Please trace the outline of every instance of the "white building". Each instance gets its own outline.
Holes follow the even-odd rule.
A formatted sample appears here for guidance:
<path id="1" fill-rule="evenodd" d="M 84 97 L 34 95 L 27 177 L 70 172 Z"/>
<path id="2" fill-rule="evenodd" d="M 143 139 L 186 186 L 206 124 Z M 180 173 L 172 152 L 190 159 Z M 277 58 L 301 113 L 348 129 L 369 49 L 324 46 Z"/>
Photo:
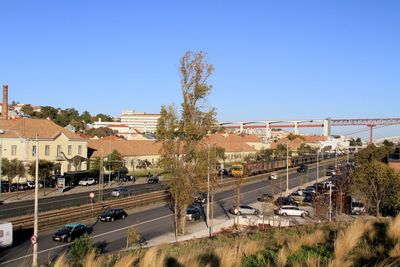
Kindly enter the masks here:
<path id="1" fill-rule="evenodd" d="M 120 118 L 121 123 L 126 125 L 138 131 L 143 133 L 148 132 L 155 133 L 157 128 L 158 119 L 160 118 L 160 114 L 149 114 L 142 112 L 137 112 L 133 110 L 126 110 L 128 111 L 123 111 Z"/>
<path id="2" fill-rule="evenodd" d="M 350 147 L 350 143 L 348 139 L 346 137 L 342 136 L 337 137 L 331 136 L 329 136 L 326 141 L 320 141 L 320 148 L 322 149 L 326 147 L 331 147 L 331 151 L 344 151 L 349 149 Z"/>

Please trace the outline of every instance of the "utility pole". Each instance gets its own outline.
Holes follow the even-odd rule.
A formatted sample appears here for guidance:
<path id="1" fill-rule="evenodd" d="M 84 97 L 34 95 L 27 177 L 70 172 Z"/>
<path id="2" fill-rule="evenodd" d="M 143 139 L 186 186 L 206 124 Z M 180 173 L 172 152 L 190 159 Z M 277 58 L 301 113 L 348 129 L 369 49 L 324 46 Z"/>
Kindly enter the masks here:
<path id="1" fill-rule="evenodd" d="M 38 246 L 38 189 L 39 185 L 38 181 L 39 175 L 39 146 L 38 135 L 36 135 L 36 140 L 35 161 L 35 185 L 34 212 L 34 231 L 32 240 L 33 246 L 33 259 L 32 266 L 35 267 L 37 266 Z"/>
<path id="2" fill-rule="evenodd" d="M 329 194 L 329 220 L 331 223 L 332 219 L 332 184 L 329 184 L 330 191 Z"/>
<path id="3" fill-rule="evenodd" d="M 286 162 L 286 192 L 290 191 L 289 190 L 289 153 L 288 142 L 286 142 L 287 153 Z"/>
<path id="4" fill-rule="evenodd" d="M 2 188 L 1 190 L 2 176 L 2 153 L 3 149 L 2 144 L 3 146 L 3 141 L 1 137 L 0 139 L 0 143 L 1 141 L 0 146 L 0 194 L 1 196 Z M 0 130 L 0 135 L 4 134 L 5 132 L 4 130 Z M 11 186 L 11 183 L 9 183 L 9 186 Z"/>
<path id="5" fill-rule="evenodd" d="M 319 176 L 319 150 L 317 150 L 317 162 L 316 177 L 316 182 L 318 182 Z"/>
<path id="6" fill-rule="evenodd" d="M 207 226 L 209 230 L 209 235 L 211 238 L 210 216 L 209 218 L 210 214 L 210 144 L 208 144 L 208 158 L 207 175 L 207 216 Z"/>

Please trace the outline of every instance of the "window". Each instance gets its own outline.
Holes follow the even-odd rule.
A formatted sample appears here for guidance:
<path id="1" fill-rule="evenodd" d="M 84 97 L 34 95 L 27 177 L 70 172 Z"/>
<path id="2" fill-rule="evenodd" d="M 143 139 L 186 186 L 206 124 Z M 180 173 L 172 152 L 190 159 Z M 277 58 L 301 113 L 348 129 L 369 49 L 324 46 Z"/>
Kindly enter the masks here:
<path id="1" fill-rule="evenodd" d="M 81 155 L 82 153 L 82 147 L 80 144 L 78 147 L 78 155 Z"/>
<path id="2" fill-rule="evenodd" d="M 57 145 L 57 157 L 61 157 L 61 145 Z"/>
<path id="3" fill-rule="evenodd" d="M 32 146 L 32 156 L 35 156 L 36 154 L 36 145 Z"/>
<path id="4" fill-rule="evenodd" d="M 12 145 L 11 148 L 11 154 L 12 156 L 16 156 L 17 152 L 17 146 L 16 145 Z"/>
<path id="5" fill-rule="evenodd" d="M 45 156 L 50 156 L 50 145 L 46 145 L 45 148 Z"/>
<path id="6" fill-rule="evenodd" d="M 72 153 L 72 145 L 68 145 L 68 155 L 71 155 Z"/>

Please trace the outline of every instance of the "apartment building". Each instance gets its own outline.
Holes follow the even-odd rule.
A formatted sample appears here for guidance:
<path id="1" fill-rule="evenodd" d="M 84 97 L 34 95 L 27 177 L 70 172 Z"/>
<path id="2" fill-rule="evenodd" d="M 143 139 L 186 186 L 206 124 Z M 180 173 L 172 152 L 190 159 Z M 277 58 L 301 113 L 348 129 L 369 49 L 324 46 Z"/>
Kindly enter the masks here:
<path id="1" fill-rule="evenodd" d="M 2 153 L 2 157 L 10 160 L 15 159 L 21 160 L 27 165 L 35 160 L 35 156 L 37 151 L 39 152 L 39 159 L 50 161 L 55 163 L 55 173 L 62 174 L 67 171 L 87 170 L 87 140 L 74 133 L 73 133 L 49 120 L 39 119 L 24 118 L 6 119 L 4 118 L 0 120 L 0 148 Z"/>
<path id="2" fill-rule="evenodd" d="M 120 118 L 121 123 L 129 126 L 130 127 L 135 129 L 143 133 L 149 132 L 151 133 L 155 133 L 157 128 L 158 119 L 160 118 L 160 114 L 150 114 L 143 112 L 139 112 L 132 110 L 126 110 L 128 111 L 123 111 Z"/>

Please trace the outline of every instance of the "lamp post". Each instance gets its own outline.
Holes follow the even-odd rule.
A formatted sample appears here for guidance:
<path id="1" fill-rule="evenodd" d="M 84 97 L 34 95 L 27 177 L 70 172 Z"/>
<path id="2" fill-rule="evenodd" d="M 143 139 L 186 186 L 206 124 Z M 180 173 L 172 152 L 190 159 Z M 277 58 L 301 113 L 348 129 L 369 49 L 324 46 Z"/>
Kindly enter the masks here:
<path id="1" fill-rule="evenodd" d="M 208 144 L 208 154 L 207 179 L 207 216 L 207 226 L 209 229 L 209 235 L 211 238 L 212 232 L 212 230 L 210 224 L 210 144 Z"/>
<path id="2" fill-rule="evenodd" d="M 289 153 L 288 142 L 286 142 L 287 153 L 286 160 L 286 192 L 290 191 L 289 190 Z"/>
<path id="3" fill-rule="evenodd" d="M 316 182 L 318 182 L 319 176 L 319 150 L 317 150 L 317 162 L 316 177 Z"/>
<path id="4" fill-rule="evenodd" d="M 3 145 L 2 141 L 3 142 L 2 138 L 0 138 L 0 195 L 2 191 L 1 182 L 2 184 L 2 157 Z M 4 134 L 5 132 L 5 131 L 1 129 L 0 131 L 0 135 Z M 9 186 L 11 186 L 11 183 L 9 183 Z"/>
<path id="5" fill-rule="evenodd" d="M 34 212 L 34 231 L 33 235 L 36 241 L 34 242 L 33 243 L 33 259 L 32 266 L 35 267 L 37 266 L 38 246 L 37 238 L 38 236 L 38 190 L 39 184 L 38 186 L 39 168 L 39 144 L 38 135 L 36 135 L 36 141 L 35 162 L 35 185 Z"/>

